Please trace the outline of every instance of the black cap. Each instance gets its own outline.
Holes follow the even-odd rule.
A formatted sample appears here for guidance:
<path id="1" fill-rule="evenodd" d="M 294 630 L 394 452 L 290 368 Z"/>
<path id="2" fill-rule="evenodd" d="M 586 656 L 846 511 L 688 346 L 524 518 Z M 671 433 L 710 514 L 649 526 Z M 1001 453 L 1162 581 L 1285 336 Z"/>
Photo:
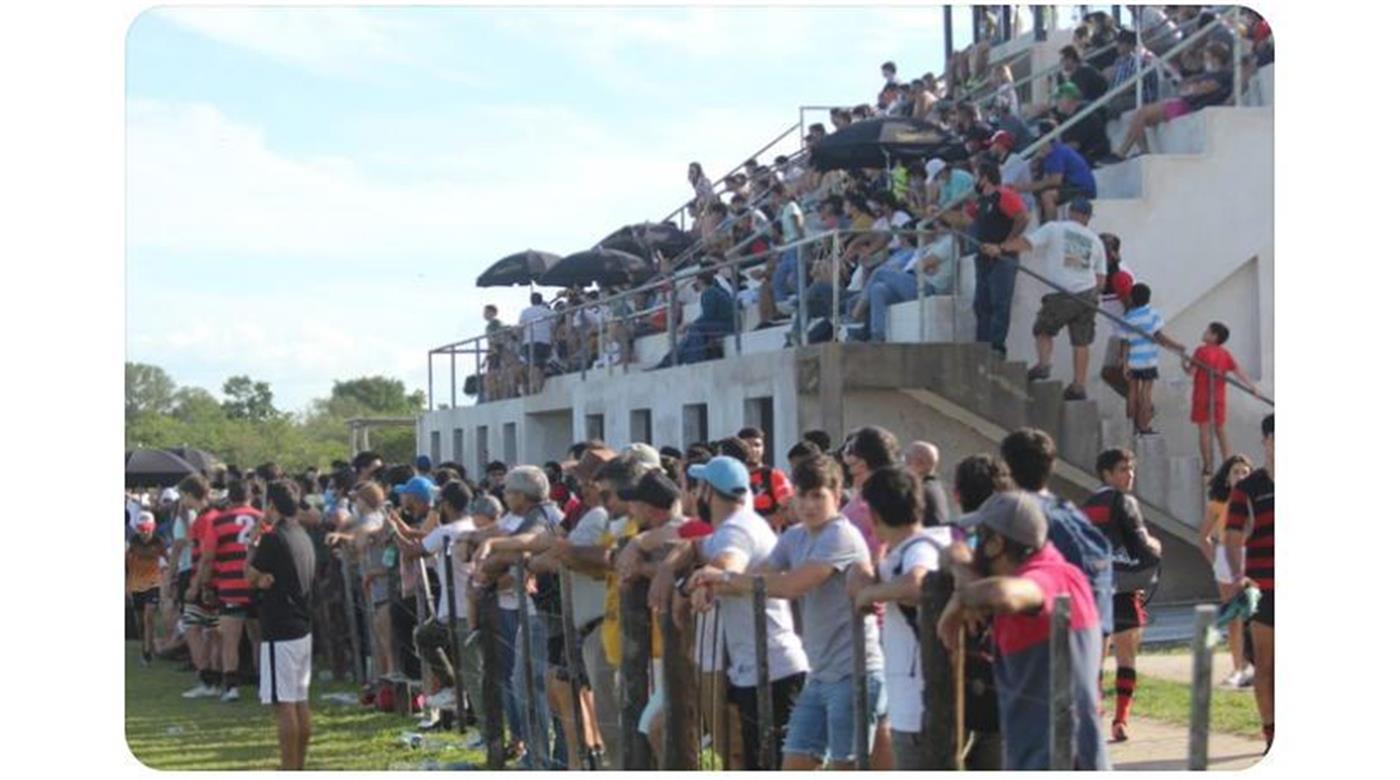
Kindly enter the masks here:
<path id="1" fill-rule="evenodd" d="M 617 495 L 621 500 L 641 502 L 660 509 L 670 509 L 681 497 L 681 489 L 660 470 L 653 470 L 642 476 L 635 485 L 619 490 Z"/>

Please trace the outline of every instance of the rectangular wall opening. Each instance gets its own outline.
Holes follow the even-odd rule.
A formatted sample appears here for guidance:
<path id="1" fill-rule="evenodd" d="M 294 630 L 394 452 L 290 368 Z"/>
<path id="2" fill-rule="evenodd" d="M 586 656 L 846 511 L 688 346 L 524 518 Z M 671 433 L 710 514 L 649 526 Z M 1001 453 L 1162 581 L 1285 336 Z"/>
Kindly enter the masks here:
<path id="1" fill-rule="evenodd" d="M 683 438 L 682 447 L 688 447 L 691 443 L 702 442 L 709 442 L 708 419 L 708 408 L 706 402 L 696 404 L 688 404 L 683 407 Z"/>
<path id="2" fill-rule="evenodd" d="M 599 413 L 597 414 L 588 414 L 585 418 L 585 438 L 591 440 L 606 441 L 605 432 L 605 420 L 603 414 Z"/>
<path id="3" fill-rule="evenodd" d="M 774 464 L 773 428 L 774 424 L 773 396 L 768 396 L 759 397 L 746 399 L 744 403 L 744 426 L 757 428 L 763 432 L 764 447 L 763 464 L 770 466 Z"/>
<path id="4" fill-rule="evenodd" d="M 508 422 L 503 425 L 503 450 L 504 460 L 507 465 L 512 467 L 518 464 L 518 453 L 517 430 L 516 422 Z"/>
<path id="5" fill-rule="evenodd" d="M 457 463 L 462 463 L 464 448 L 464 432 L 462 428 L 454 428 L 452 434 L 452 439 L 451 460 Z"/>
<path id="6" fill-rule="evenodd" d="M 441 462 L 441 431 L 433 430 L 430 436 L 430 451 L 429 456 L 435 464 Z"/>
<path id="7" fill-rule="evenodd" d="M 643 442 L 652 445 L 652 420 L 651 409 L 637 409 L 630 412 L 630 442 Z"/>
<path id="8" fill-rule="evenodd" d="M 475 466 L 478 474 L 484 478 L 485 469 L 490 460 L 489 453 L 489 427 L 483 425 L 476 428 L 476 445 Z"/>

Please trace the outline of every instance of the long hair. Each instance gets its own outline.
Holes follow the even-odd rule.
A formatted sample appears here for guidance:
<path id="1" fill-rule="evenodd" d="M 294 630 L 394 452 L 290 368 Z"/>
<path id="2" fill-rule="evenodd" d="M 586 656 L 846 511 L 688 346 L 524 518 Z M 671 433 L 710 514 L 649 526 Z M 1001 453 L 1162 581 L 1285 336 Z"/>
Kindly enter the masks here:
<path id="1" fill-rule="evenodd" d="M 1234 454 L 1225 459 L 1212 478 L 1209 484 L 1208 493 L 1209 500 L 1222 502 L 1228 500 L 1230 489 L 1228 481 L 1230 472 L 1236 464 L 1242 463 L 1252 468 L 1252 463 L 1249 458 L 1241 454 Z"/>

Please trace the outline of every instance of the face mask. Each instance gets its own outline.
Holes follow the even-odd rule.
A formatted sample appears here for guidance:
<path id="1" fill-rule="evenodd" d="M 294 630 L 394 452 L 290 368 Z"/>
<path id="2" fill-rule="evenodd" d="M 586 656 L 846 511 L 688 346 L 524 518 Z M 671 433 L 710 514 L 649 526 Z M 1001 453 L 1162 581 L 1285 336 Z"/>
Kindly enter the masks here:
<path id="1" fill-rule="evenodd" d="M 706 523 L 710 523 L 712 519 L 712 515 L 709 503 L 709 501 L 703 498 L 697 502 L 696 509 L 701 520 Z"/>

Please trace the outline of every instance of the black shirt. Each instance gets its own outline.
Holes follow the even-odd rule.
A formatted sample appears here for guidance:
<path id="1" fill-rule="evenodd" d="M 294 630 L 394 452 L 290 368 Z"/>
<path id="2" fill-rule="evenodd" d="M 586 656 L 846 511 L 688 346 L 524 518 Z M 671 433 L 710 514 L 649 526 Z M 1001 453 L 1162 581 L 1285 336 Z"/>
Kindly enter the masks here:
<path id="1" fill-rule="evenodd" d="M 271 641 L 300 639 L 311 632 L 310 597 L 315 564 L 315 554 L 310 537 L 298 522 L 291 520 L 278 523 L 273 531 L 263 535 L 257 545 L 253 554 L 252 566 L 259 572 L 273 576 L 272 587 L 262 591 L 263 596 L 259 609 L 259 617 L 263 639 Z"/>
<path id="2" fill-rule="evenodd" d="M 1083 157 L 1090 163 L 1096 162 L 1109 154 L 1112 148 L 1106 130 L 1105 118 L 1100 110 L 1081 117 L 1065 130 L 1061 137 L 1062 142 L 1074 145 Z M 1083 113 L 1081 105 L 1080 111 L 1068 115 L 1061 113 L 1058 108 L 1052 109 L 1052 115 L 1057 124 L 1066 124 L 1071 118 Z"/>
<path id="3" fill-rule="evenodd" d="M 1100 72 L 1090 65 L 1082 63 L 1070 76 L 1070 80 L 1078 87 L 1082 98 L 1086 103 L 1091 103 L 1106 93 L 1109 87 L 1107 80 Z"/>
<path id="4" fill-rule="evenodd" d="M 928 475 L 922 479 L 922 486 L 924 497 L 924 513 L 922 525 L 926 527 L 938 526 L 947 524 L 950 518 L 948 499 L 936 475 Z"/>

